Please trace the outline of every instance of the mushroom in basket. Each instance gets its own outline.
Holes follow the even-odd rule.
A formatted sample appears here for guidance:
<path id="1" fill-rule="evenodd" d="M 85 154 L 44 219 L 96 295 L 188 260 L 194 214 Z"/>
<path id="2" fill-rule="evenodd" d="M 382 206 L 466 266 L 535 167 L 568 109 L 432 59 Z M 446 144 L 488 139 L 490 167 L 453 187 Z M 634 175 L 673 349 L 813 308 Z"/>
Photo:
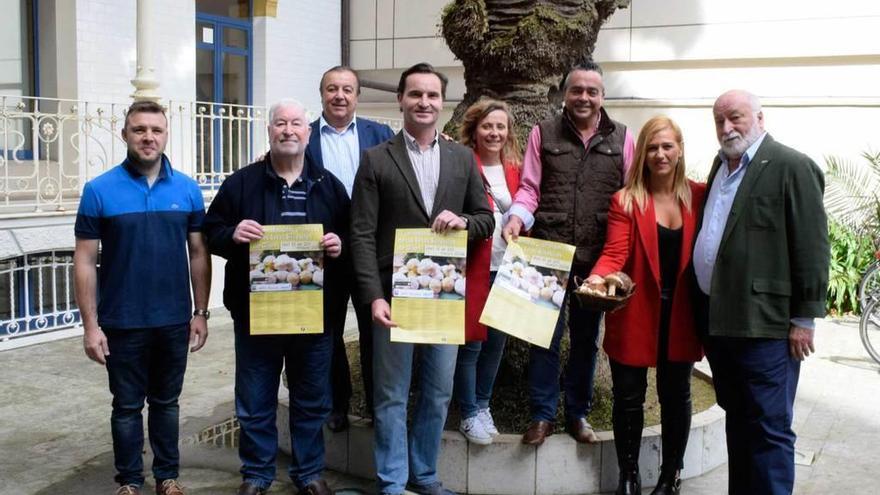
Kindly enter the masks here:
<path id="1" fill-rule="evenodd" d="M 630 277 L 621 272 L 616 272 L 603 277 L 595 274 L 591 275 L 580 284 L 574 292 L 575 298 L 582 307 L 596 311 L 614 311 L 623 307 L 634 292 L 635 287 Z"/>
<path id="2" fill-rule="evenodd" d="M 630 293 L 634 286 L 633 282 L 629 276 L 622 272 L 616 272 L 603 277 L 607 288 L 606 296 L 613 297 L 617 296 L 618 289 L 620 289 L 620 296 L 624 296 Z"/>

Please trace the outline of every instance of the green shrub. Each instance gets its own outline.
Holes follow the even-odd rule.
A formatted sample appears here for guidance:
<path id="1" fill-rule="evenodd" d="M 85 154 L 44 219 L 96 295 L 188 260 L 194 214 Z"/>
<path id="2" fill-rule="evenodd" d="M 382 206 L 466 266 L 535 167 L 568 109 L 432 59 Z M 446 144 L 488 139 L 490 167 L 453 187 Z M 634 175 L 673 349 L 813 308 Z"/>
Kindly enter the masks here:
<path id="1" fill-rule="evenodd" d="M 829 222 L 829 236 L 831 256 L 829 279 L 829 286 L 827 294 L 827 307 L 829 312 L 837 314 L 852 313 L 858 313 L 858 286 L 862 275 L 873 260 L 874 247 L 869 235 L 860 235 L 840 222 L 832 218 Z"/>

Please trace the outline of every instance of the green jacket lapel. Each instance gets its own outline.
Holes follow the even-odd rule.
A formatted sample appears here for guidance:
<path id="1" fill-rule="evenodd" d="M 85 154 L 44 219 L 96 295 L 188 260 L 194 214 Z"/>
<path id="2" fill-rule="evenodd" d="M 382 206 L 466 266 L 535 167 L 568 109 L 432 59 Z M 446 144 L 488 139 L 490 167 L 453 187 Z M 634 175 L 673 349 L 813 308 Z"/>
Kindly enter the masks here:
<path id="1" fill-rule="evenodd" d="M 728 217 L 719 247 L 724 245 L 738 221 L 742 216 L 742 211 L 746 205 L 752 189 L 763 172 L 770 163 L 770 152 L 767 150 L 772 146 L 774 142 L 769 134 L 767 134 L 754 156 L 750 161 L 748 165 L 741 183 L 738 189 Z"/>

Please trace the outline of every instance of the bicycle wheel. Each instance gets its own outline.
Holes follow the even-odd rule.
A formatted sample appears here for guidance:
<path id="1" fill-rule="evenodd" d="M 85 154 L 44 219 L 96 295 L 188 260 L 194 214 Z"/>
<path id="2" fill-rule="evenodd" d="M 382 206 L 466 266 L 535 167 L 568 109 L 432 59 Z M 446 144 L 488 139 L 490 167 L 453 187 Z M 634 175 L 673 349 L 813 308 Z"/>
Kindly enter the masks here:
<path id="1" fill-rule="evenodd" d="M 860 307 L 863 312 L 868 306 L 871 301 L 880 299 L 880 262 L 874 262 L 868 269 L 863 276 L 859 285 L 858 292 Z"/>
<path id="2" fill-rule="evenodd" d="M 863 344 L 869 355 L 880 365 L 880 300 L 873 300 L 863 312 L 860 321 L 860 336 Z"/>

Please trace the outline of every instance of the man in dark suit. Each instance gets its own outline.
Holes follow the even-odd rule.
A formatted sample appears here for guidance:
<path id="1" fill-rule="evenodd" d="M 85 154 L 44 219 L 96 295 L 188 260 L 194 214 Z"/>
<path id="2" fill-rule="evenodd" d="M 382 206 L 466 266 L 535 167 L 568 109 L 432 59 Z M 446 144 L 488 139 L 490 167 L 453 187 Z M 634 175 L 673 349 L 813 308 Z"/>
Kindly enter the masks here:
<path id="1" fill-rule="evenodd" d="M 347 66 L 335 66 L 326 71 L 321 78 L 320 89 L 323 110 L 322 115 L 311 123 L 311 133 L 306 153 L 313 162 L 327 170 L 341 180 L 350 198 L 361 154 L 365 150 L 393 137 L 393 132 L 388 125 L 355 116 L 360 92 L 360 81 L 356 71 Z M 328 427 L 335 432 L 344 431 L 348 426 L 348 415 L 352 388 L 349 365 L 343 341 L 346 311 L 333 316 L 339 320 L 334 326 L 336 330 L 331 368 L 331 374 L 333 408 L 327 422 Z M 372 415 L 372 340 L 370 334 L 371 320 L 369 303 L 365 303 L 356 298 L 356 290 L 352 300 L 358 324 L 361 369 L 366 400 L 367 414 Z M 354 275 L 349 264 L 349 278 Z M 352 259 L 346 255 L 347 261 Z"/>
<path id="2" fill-rule="evenodd" d="M 794 433 L 791 428 L 793 406 L 801 361 L 813 351 L 814 318 L 824 316 L 830 254 L 826 218 L 823 203 L 824 180 L 822 172 L 809 157 L 781 144 L 764 131 L 764 121 L 759 98 L 745 91 L 735 90 L 720 95 L 713 108 L 716 130 L 721 149 L 709 175 L 709 190 L 694 251 L 694 268 L 699 288 L 696 307 L 719 404 L 725 409 L 728 451 L 729 494 L 790 494 L 794 488 Z"/>
<path id="3" fill-rule="evenodd" d="M 437 123 L 445 94 L 446 77 L 423 62 L 408 69 L 401 76 L 397 91 L 405 128 L 392 139 L 365 152 L 356 176 L 352 200 L 352 252 L 361 301 L 370 301 L 373 321 L 375 458 L 380 493 L 399 494 L 407 490 L 422 494 L 441 495 L 448 493 L 437 478 L 436 468 L 442 433 L 452 389 L 458 346 L 397 343 L 390 342 L 391 312 L 390 305 L 392 265 L 395 231 L 399 228 L 430 228 L 436 232 L 467 229 L 469 238 L 488 238 L 493 232 L 494 220 L 471 149 L 440 139 Z M 418 348 L 420 394 L 416 404 L 411 429 L 407 431 L 407 406 L 414 352 Z"/>

